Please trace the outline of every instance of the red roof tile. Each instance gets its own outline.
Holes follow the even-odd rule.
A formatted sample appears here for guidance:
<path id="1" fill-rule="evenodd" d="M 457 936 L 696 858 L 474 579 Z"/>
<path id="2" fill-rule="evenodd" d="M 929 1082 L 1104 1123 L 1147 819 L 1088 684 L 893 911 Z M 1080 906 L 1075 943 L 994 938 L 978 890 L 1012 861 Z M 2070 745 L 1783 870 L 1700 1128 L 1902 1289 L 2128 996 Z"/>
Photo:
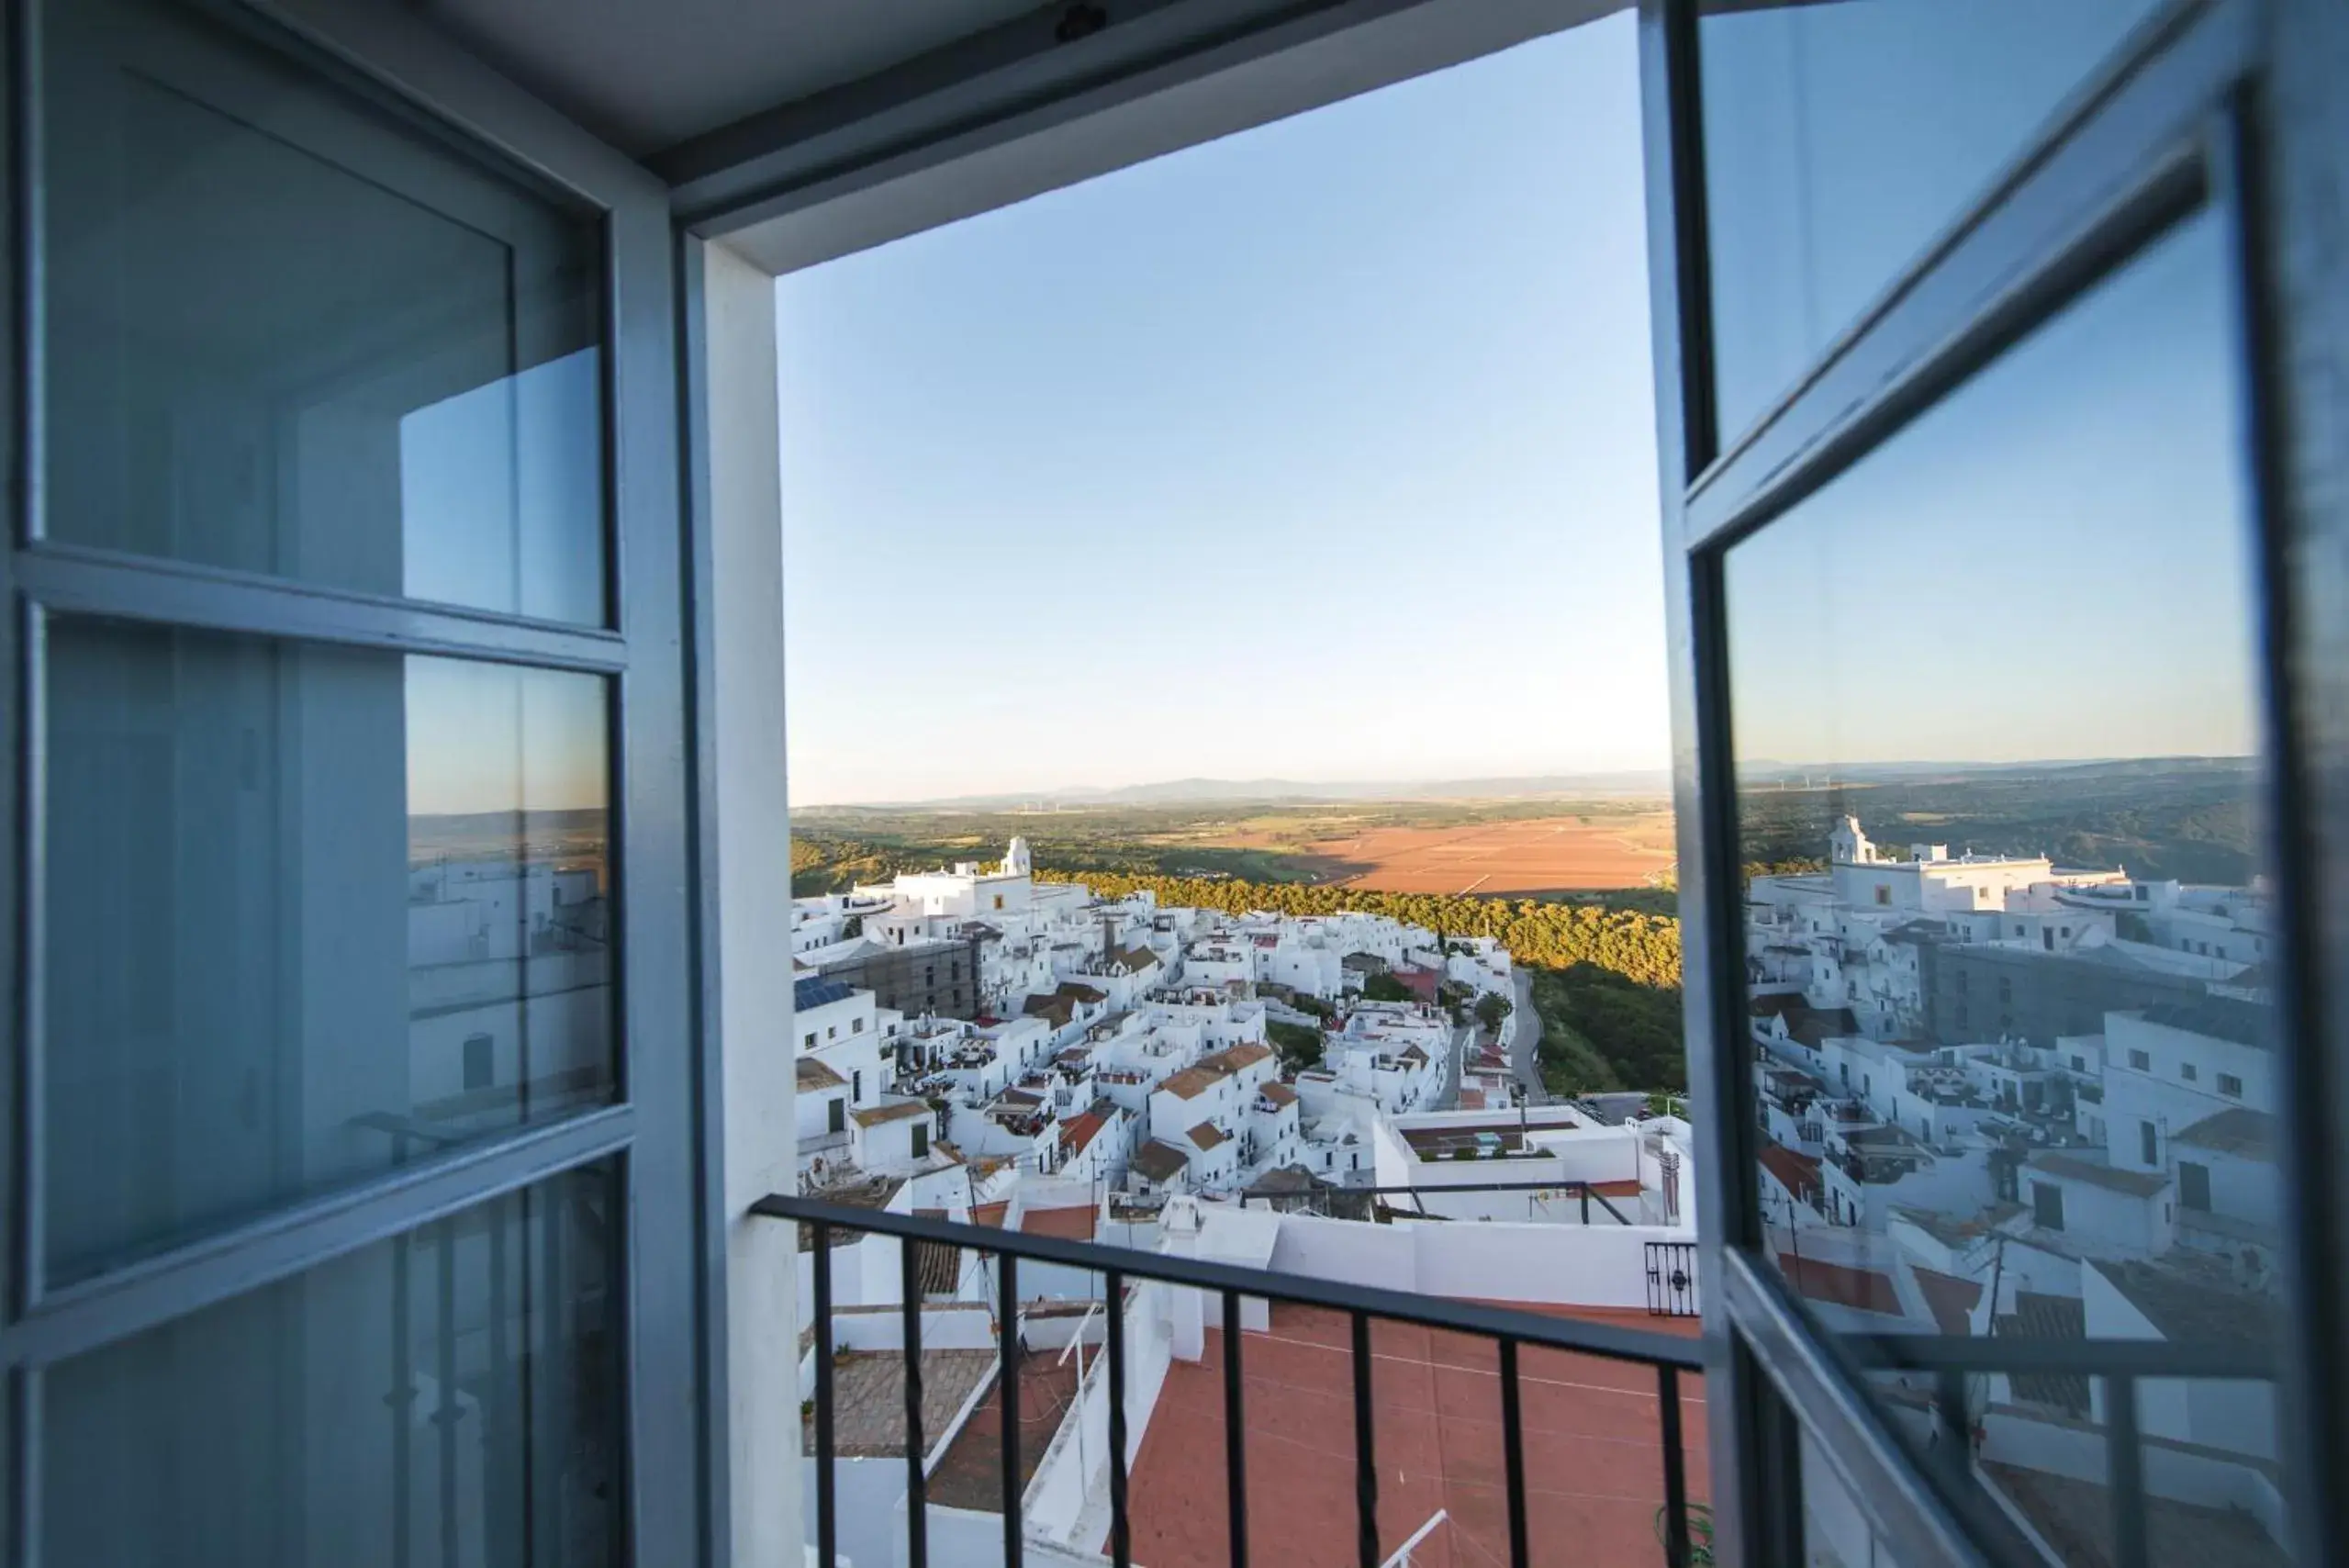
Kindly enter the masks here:
<path id="1" fill-rule="evenodd" d="M 1074 1155 L 1082 1153 L 1107 1124 L 1107 1115 L 1089 1111 L 1062 1124 L 1060 1133 L 1061 1147 L 1066 1153 Z"/>
<path id="2" fill-rule="evenodd" d="M 1914 1271 L 1918 1285 L 1941 1333 L 1963 1338 L 1972 1334 L 1970 1312 L 1983 1295 L 1983 1284 L 1918 1266 Z"/>
<path id="3" fill-rule="evenodd" d="M 1891 1278 L 1885 1273 L 1855 1269 L 1783 1252 L 1778 1255 L 1782 1271 L 1799 1294 L 1812 1300 L 1888 1316 L 1901 1316 L 1902 1308 Z"/>
<path id="4" fill-rule="evenodd" d="M 1096 1212 L 1089 1204 L 1052 1208 L 1026 1210 L 1022 1215 L 1019 1228 L 1023 1234 L 1046 1236 L 1068 1240 L 1089 1242 L 1094 1239 Z"/>
<path id="5" fill-rule="evenodd" d="M 1761 1165 L 1797 1199 L 1802 1199 L 1818 1185 L 1820 1160 L 1771 1142 L 1762 1149 L 1759 1158 Z"/>
<path id="6" fill-rule="evenodd" d="M 1509 1560 L 1496 1353 L 1489 1343 L 1379 1320 L 1371 1325 L 1374 1417 L 1381 1469 L 1378 1512 L 1382 1546 L 1390 1551 L 1442 1508 L 1447 1518 L 1413 1555 L 1431 1564 L 1482 1568 Z M 1656 1377 L 1648 1368 L 1529 1346 L 1521 1352 L 1520 1384 L 1530 1534 L 1581 1563 L 1660 1562 L 1653 1525 L 1661 1499 Z M 1245 1334 L 1246 1456 L 1253 1501 L 1247 1519 L 1252 1560 L 1294 1568 L 1345 1568 L 1356 1562 L 1355 1472 L 1348 1423 L 1353 1390 L 1348 1320 L 1337 1313 L 1276 1304 L 1268 1332 Z M 1201 1361 L 1171 1363 L 1131 1472 L 1130 1509 L 1135 1560 L 1160 1564 L 1225 1561 L 1223 1333 L 1209 1327 Z M 1709 1497 L 1702 1380 L 1680 1380 L 1688 1497 Z M 1695 1320 L 1538 1307 L 1556 1316 L 1694 1332 Z"/>

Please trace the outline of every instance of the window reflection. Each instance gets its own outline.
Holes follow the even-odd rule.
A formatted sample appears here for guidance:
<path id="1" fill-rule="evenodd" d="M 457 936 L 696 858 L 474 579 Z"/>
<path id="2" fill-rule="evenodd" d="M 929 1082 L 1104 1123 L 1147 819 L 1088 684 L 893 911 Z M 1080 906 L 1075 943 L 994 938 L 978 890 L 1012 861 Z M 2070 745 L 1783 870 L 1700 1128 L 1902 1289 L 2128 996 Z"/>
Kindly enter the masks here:
<path id="1" fill-rule="evenodd" d="M 574 622 L 605 622 L 598 230 L 509 188 L 403 128 L 364 113 L 272 54 L 180 11 L 117 1 L 51 7 L 44 95 L 48 529 L 56 539 L 329 585 Z"/>
<path id="2" fill-rule="evenodd" d="M 1717 416 L 1725 439 L 1747 429 L 1975 198 L 2135 25 L 2157 8 L 2157 0 L 1830 0 L 1828 4 L 1754 5 L 1749 0 L 1705 0 L 1699 35 Z"/>
<path id="3" fill-rule="evenodd" d="M 472 1139 L 605 1102 L 613 1085 L 604 682 L 598 677 L 55 617 L 46 638 L 45 1041 L 49 1267 L 63 1278 Z"/>
<path id="4" fill-rule="evenodd" d="M 2008 1346 L 2123 1338 L 2255 1351 L 2282 1327 L 2276 918 L 2261 855 L 2252 540 L 2236 458 L 2236 401 L 2218 219 L 2187 224 L 1847 473 L 1725 557 L 1745 906 L 1750 1039 L 1766 1253 L 1814 1317 L 1881 1365 L 1880 1335 L 1979 1341 L 1957 1391 L 1935 1371 L 1885 1372 L 1871 1380 L 1899 1430 L 1985 1486 L 2048 1539 L 2102 1540 L 2109 1502 L 2093 1380 L 2062 1364 L 2000 1371 Z M 2162 1439 L 2196 1448 L 2200 1470 L 2146 1465 L 2147 1507 L 2183 1520 L 2266 1496 L 2265 1550 L 2280 1555 L 2272 1400 L 2230 1394 L 2176 1406 Z"/>
<path id="5" fill-rule="evenodd" d="M 42 1560 L 63 1568 L 165 1562 L 192 1568 L 401 1568 L 431 1563 L 499 1568 L 618 1562 L 620 1455 L 614 1174 L 607 1168 L 568 1172 L 47 1372 L 43 1384 Z"/>

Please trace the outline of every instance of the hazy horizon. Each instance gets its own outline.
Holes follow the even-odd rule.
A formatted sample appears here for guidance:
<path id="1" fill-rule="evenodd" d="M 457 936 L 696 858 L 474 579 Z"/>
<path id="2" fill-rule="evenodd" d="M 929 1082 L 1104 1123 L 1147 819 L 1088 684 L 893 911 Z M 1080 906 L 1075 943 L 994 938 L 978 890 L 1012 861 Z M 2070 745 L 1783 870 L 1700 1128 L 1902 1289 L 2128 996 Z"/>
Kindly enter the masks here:
<path id="1" fill-rule="evenodd" d="M 1643 798 L 1669 794 L 1670 769 L 1655 768 L 1449 778 L 1199 778 L 1142 780 L 1105 787 L 1076 786 L 1048 790 L 969 792 L 957 795 L 791 801 L 793 810 L 923 808 L 1001 802 L 1015 810 L 1026 802 L 1079 809 L 1089 804 L 1202 805 L 1252 801 L 1293 800 L 1314 803 L 1343 803 L 1349 799 L 1403 801 L 1445 800 L 1522 801 L 1546 799 Z M 1760 758 L 1738 765 L 1738 776 L 1793 783 L 1796 775 L 1818 775 L 1797 788 L 1817 790 L 1878 781 L 1874 776 L 1947 771 L 1957 774 L 2219 764 L 2259 765 L 2258 755 L 2245 752 L 2013 757 L 2009 758 L 1892 757 L 1825 763 Z M 1411 792 L 1469 785 L 1545 784 L 1555 786 L 1515 792 L 1493 789 L 1471 796 Z M 1192 795 L 1165 792 L 1192 784 L 1217 787 L 1217 793 Z M 1284 794 L 1253 796 L 1233 791 L 1257 785 L 1279 787 Z M 1652 774 L 1661 785 L 1650 790 L 1629 780 Z M 1315 790 L 1348 791 L 1339 795 L 1314 795 Z"/>

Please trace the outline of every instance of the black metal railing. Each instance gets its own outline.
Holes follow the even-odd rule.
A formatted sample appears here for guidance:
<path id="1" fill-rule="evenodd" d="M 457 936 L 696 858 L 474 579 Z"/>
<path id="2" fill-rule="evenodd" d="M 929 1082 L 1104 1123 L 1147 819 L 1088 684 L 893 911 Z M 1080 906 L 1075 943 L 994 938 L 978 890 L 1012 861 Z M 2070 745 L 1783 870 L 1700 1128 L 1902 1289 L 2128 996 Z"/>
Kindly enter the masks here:
<path id="1" fill-rule="evenodd" d="M 1941 1480 L 1951 1495 L 1963 1499 L 1977 1486 L 1972 1465 L 1975 1424 L 1987 1402 L 1984 1379 L 1997 1373 L 2014 1379 L 2097 1381 L 2105 1386 L 2103 1433 L 2107 1450 L 2109 1547 L 2104 1556 L 2116 1568 L 2148 1568 L 2148 1513 L 2138 1394 L 2141 1382 L 2275 1383 L 2283 1371 L 2272 1342 L 2254 1336 L 2207 1342 L 2140 1339 L 1866 1334 L 1841 1336 L 1838 1342 L 1867 1373 L 1931 1373 L 1930 1399 Z"/>
<path id="2" fill-rule="evenodd" d="M 1645 1260 L 1648 1287 L 1648 1310 L 1651 1316 L 1693 1316 L 1700 1315 L 1696 1280 L 1698 1248 L 1692 1242 L 1648 1242 L 1645 1247 Z"/>
<path id="3" fill-rule="evenodd" d="M 832 1260 L 833 1232 L 886 1236 L 904 1243 L 965 1249 L 997 1260 L 997 1400 L 1002 1421 L 1003 1563 L 1018 1568 L 1024 1557 L 1019 1450 L 1019 1346 L 1016 1269 L 1022 1260 L 1101 1274 L 1105 1311 L 1111 1562 L 1120 1568 L 1132 1562 L 1127 1466 L 1125 1286 L 1133 1279 L 1213 1293 L 1221 1299 L 1227 1517 L 1232 1568 L 1246 1568 L 1248 1558 L 1242 1303 L 1248 1298 L 1333 1311 L 1348 1318 L 1354 1394 L 1357 1532 L 1362 1568 L 1379 1568 L 1381 1558 L 1370 1324 L 1375 1318 L 1490 1340 L 1496 1348 L 1511 1568 L 1531 1562 L 1519 1363 L 1522 1347 L 1570 1351 L 1654 1367 L 1657 1377 L 1662 1495 L 1658 1530 L 1666 1568 L 1691 1568 L 1690 1506 L 1681 1417 L 1681 1372 L 1701 1371 L 1699 1342 L 1683 1336 L 1292 1275 L 1190 1257 L 1135 1250 L 774 1194 L 754 1204 L 753 1213 L 809 1226 L 811 1244 L 817 1562 L 837 1568 L 837 1545 Z M 923 1247 L 904 1244 L 901 1301 L 909 1568 L 927 1568 L 926 1492 L 919 1362 L 924 1298 L 913 1259 Z"/>
<path id="4" fill-rule="evenodd" d="M 1415 1201 L 1415 1210 L 1427 1219 L 1446 1217 L 1426 1213 L 1423 1203 L 1426 1197 L 1451 1194 L 1521 1193 L 1580 1197 L 1580 1224 L 1592 1225 L 1592 1205 L 1595 1203 L 1618 1226 L 1628 1226 L 1634 1223 L 1589 1181 L 1571 1181 L 1374 1185 L 1339 1185 L 1331 1187 L 1329 1194 L 1339 1199 L 1359 1200 L 1407 1196 Z M 1242 1194 L 1242 1206 L 1255 1203 L 1276 1208 L 1292 1193 Z"/>

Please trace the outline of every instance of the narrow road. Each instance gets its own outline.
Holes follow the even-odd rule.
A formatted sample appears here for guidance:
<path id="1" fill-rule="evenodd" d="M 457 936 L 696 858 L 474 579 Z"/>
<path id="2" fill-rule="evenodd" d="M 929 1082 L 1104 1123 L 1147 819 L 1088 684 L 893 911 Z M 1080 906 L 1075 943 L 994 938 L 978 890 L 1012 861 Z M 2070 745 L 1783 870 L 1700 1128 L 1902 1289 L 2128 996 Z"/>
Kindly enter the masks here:
<path id="1" fill-rule="evenodd" d="M 1464 1066 L 1465 1047 L 1477 1033 L 1477 1025 L 1472 1022 L 1463 1026 L 1456 1026 L 1451 1032 L 1449 1067 L 1446 1081 L 1432 1109 L 1447 1111 L 1458 1109 L 1460 1090 Z"/>
<path id="2" fill-rule="evenodd" d="M 1516 1026 L 1512 1047 L 1512 1067 L 1529 1105 L 1549 1104 L 1549 1097 L 1541 1079 L 1538 1064 L 1538 1047 L 1542 1036 L 1541 1019 L 1533 1005 L 1531 975 L 1528 971 L 1519 967 L 1512 972 L 1516 996 L 1514 1015 Z"/>

